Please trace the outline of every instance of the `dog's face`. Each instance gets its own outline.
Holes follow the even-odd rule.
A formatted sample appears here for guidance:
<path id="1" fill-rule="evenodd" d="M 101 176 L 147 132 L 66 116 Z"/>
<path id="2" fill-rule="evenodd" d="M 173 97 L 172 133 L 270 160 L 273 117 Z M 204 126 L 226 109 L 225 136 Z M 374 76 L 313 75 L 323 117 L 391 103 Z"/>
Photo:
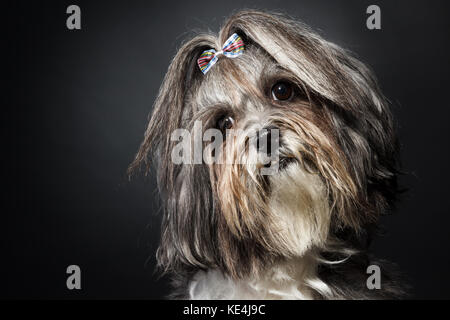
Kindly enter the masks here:
<path id="1" fill-rule="evenodd" d="M 150 121 L 145 140 L 137 157 L 136 164 L 146 160 L 148 154 L 153 152 L 158 170 L 158 181 L 165 209 L 159 260 L 168 270 L 187 270 L 194 268 L 217 268 L 235 277 L 258 273 L 275 260 L 301 256 L 312 250 L 326 250 L 330 241 L 335 241 L 339 230 L 348 229 L 358 234 L 389 206 L 395 192 L 395 140 L 392 121 L 387 105 L 373 77 L 364 65 L 333 44 L 327 42 L 304 27 L 284 18 L 257 12 L 243 12 L 231 18 L 222 30 L 219 39 L 209 36 L 199 36 L 181 48 L 168 71 Z M 222 147 L 214 157 L 227 160 L 219 162 L 208 161 L 197 164 L 173 164 L 171 156 L 175 143 L 170 138 L 172 130 L 183 128 L 191 131 L 196 121 L 201 121 L 203 132 L 212 128 L 222 131 Z M 204 49 L 219 48 L 233 30 L 244 38 L 245 48 L 244 54 L 232 59 L 223 57 L 204 75 L 194 63 Z M 262 130 L 269 141 L 263 152 L 270 158 L 275 169 L 264 175 L 261 169 L 268 166 L 250 151 L 250 138 Z M 229 131 L 240 132 L 230 136 Z"/>
<path id="2" fill-rule="evenodd" d="M 297 256 L 316 245 L 320 246 L 326 242 L 330 224 L 331 212 L 327 188 L 342 188 L 343 193 L 354 187 L 345 169 L 346 161 L 339 153 L 332 131 L 321 113 L 321 106 L 315 104 L 301 81 L 293 74 L 283 69 L 261 48 L 249 45 L 243 55 L 234 59 L 224 59 L 217 64 L 205 75 L 198 88 L 188 99 L 198 109 L 191 118 L 206 123 L 204 130 L 214 128 L 223 131 L 222 155 L 225 159 L 210 164 L 210 173 L 212 188 L 226 226 L 237 237 L 256 239 L 275 254 Z M 258 152 L 271 153 L 276 163 L 269 163 L 275 169 L 266 174 L 260 170 L 264 165 L 258 158 L 252 159 L 250 138 L 266 129 L 266 148 L 260 148 Z M 327 168 L 332 168 L 333 177 L 328 177 Z M 277 150 L 270 150 L 270 145 L 277 145 Z M 336 179 L 331 186 L 328 179 Z"/>

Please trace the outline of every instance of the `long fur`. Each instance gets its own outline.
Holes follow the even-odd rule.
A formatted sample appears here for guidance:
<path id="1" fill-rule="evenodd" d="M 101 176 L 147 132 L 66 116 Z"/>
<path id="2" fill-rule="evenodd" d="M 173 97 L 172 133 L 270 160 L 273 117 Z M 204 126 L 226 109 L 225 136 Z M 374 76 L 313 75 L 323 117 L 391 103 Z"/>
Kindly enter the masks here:
<path id="1" fill-rule="evenodd" d="M 392 116 L 387 101 L 380 90 L 373 73 L 350 53 L 321 37 L 306 26 L 285 16 L 255 11 L 241 11 L 228 19 L 218 35 L 207 34 L 196 36 L 181 47 L 170 65 L 155 103 L 145 136 L 131 170 L 144 166 L 146 171 L 155 168 L 164 211 L 160 246 L 156 255 L 162 271 L 174 275 L 174 296 L 184 298 L 321 298 L 331 299 L 360 298 L 392 298 L 401 296 L 401 287 L 386 268 L 382 267 L 383 284 L 381 290 L 368 290 L 365 284 L 367 266 L 373 263 L 367 253 L 370 237 L 379 217 L 393 206 L 397 190 L 397 143 Z M 201 120 L 205 130 L 212 127 L 222 114 L 231 114 L 236 120 L 236 126 L 243 131 L 273 126 L 280 129 L 280 154 L 296 160 L 285 169 L 270 177 L 262 177 L 250 163 L 244 141 L 229 139 L 224 142 L 230 149 L 223 157 L 241 161 L 233 164 L 173 164 L 170 154 L 176 143 L 169 138 L 175 129 L 183 128 L 191 130 L 196 120 Z M 195 61 L 203 51 L 212 48 L 219 50 L 227 38 L 236 31 L 245 43 L 245 53 L 234 59 L 221 58 L 205 76 L 201 73 Z M 269 92 L 272 84 L 281 78 L 296 85 L 297 94 L 294 100 L 284 103 L 271 100 Z"/>

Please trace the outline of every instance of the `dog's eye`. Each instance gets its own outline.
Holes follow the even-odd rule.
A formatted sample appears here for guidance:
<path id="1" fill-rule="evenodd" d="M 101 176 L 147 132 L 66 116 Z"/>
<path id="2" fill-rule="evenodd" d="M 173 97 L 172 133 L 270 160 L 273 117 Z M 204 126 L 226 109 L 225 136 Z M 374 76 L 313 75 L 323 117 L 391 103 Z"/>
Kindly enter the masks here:
<path id="1" fill-rule="evenodd" d="M 228 129 L 230 129 L 233 127 L 234 123 L 234 119 L 230 116 L 222 116 L 217 122 L 217 128 L 223 132 L 224 132 Z"/>
<path id="2" fill-rule="evenodd" d="M 277 82 L 272 88 L 272 98 L 275 100 L 280 100 L 280 101 L 292 99 L 294 91 L 292 84 L 288 82 L 282 82 L 284 81 L 280 82 Z"/>

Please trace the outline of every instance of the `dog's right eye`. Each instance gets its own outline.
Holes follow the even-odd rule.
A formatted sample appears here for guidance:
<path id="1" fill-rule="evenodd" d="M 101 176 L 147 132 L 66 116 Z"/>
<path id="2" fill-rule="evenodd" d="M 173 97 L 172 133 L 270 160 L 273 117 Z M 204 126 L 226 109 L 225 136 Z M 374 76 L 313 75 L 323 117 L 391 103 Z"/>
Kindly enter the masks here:
<path id="1" fill-rule="evenodd" d="M 284 81 L 280 81 L 275 84 L 272 88 L 272 98 L 277 101 L 281 101 L 290 100 L 294 95 L 294 89 L 292 84 L 288 82 Z"/>
<path id="2" fill-rule="evenodd" d="M 217 128 L 223 132 L 224 134 L 227 129 L 231 129 L 233 127 L 234 123 L 234 119 L 230 116 L 222 116 L 217 122 Z"/>

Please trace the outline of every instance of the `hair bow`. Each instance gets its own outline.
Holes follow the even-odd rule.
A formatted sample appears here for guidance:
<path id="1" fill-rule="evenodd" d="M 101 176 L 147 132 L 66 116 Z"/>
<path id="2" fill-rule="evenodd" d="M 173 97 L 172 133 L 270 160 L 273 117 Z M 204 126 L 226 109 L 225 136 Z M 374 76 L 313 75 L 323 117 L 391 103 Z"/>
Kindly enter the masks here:
<path id="1" fill-rule="evenodd" d="M 199 68 L 205 75 L 209 70 L 217 61 L 219 55 L 223 55 L 229 58 L 234 58 L 242 54 L 244 49 L 244 44 L 242 40 L 238 34 L 234 33 L 234 34 L 230 36 L 223 46 L 222 50 L 216 52 L 214 49 L 210 49 L 203 52 L 200 56 L 197 61 Z"/>

